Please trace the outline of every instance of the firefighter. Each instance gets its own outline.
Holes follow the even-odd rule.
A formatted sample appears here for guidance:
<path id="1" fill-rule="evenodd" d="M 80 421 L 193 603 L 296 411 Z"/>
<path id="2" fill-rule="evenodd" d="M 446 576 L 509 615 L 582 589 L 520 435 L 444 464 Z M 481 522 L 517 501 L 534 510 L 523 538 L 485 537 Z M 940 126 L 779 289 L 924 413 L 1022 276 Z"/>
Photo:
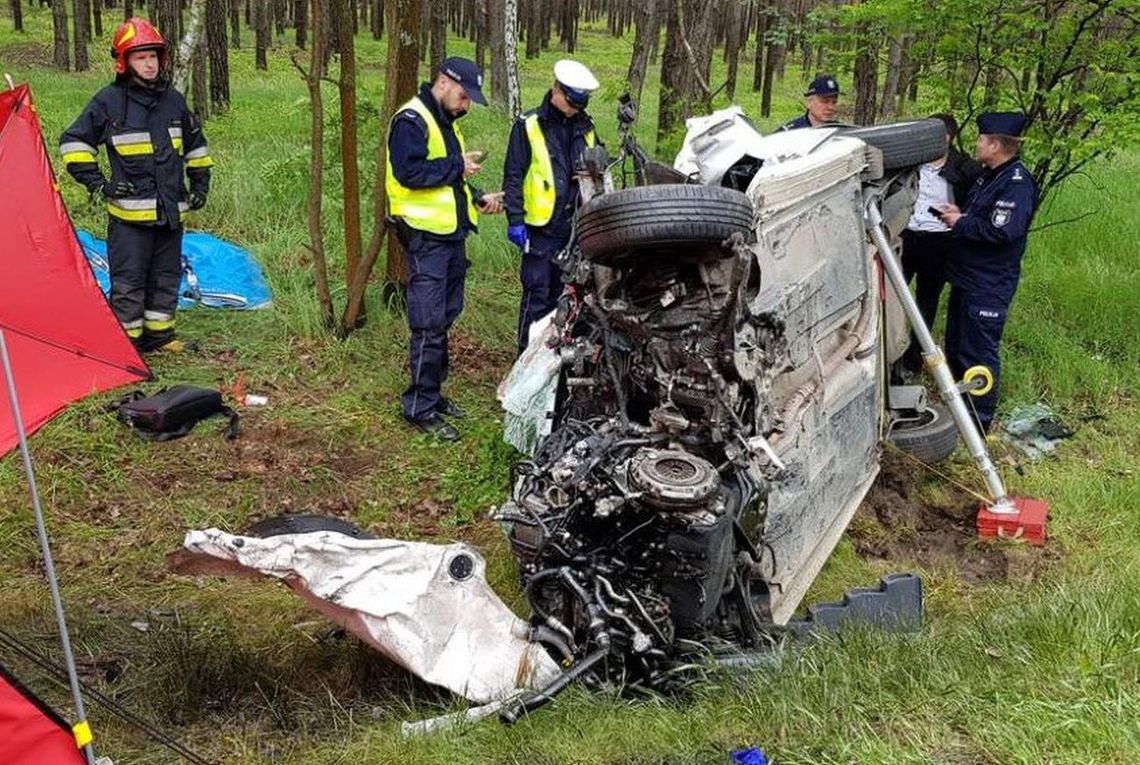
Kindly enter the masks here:
<path id="1" fill-rule="evenodd" d="M 586 111 L 591 93 L 600 85 L 586 65 L 570 60 L 560 60 L 555 64 L 553 85 L 537 108 L 519 117 L 512 128 L 503 173 L 504 204 L 508 218 L 508 239 L 522 250 L 520 273 L 522 292 L 518 329 L 519 355 L 526 348 L 530 325 L 554 309 L 563 289 L 561 274 L 554 256 L 567 245 L 578 200 L 578 184 L 574 173 L 575 164 L 585 149 L 597 144 L 593 120 Z"/>
<path id="2" fill-rule="evenodd" d="M 443 417 L 462 418 L 465 412 L 440 393 L 448 374 L 448 331 L 462 312 L 467 261 L 464 242 L 469 233 L 477 230 L 478 213 L 493 214 L 502 212 L 501 192 L 484 194 L 467 183 L 469 178 L 480 171 L 479 152 L 468 151 L 457 121 L 466 114 L 472 102 L 484 104 L 481 71 L 474 62 L 461 58 L 449 58 L 442 63 L 433 82 L 421 84 L 419 93 L 398 109 L 389 126 L 386 179 L 389 213 L 405 253 L 408 267 L 407 308 L 410 331 L 410 383 L 402 397 L 403 417 L 412 427 L 445 441 L 459 440 L 459 431 Z"/>
<path id="3" fill-rule="evenodd" d="M 169 51 L 161 34 L 148 21 L 132 17 L 117 28 L 112 39 L 115 81 L 98 92 L 60 139 L 60 150 L 67 171 L 94 196 L 104 199 L 109 216 L 107 243 L 111 282 L 110 305 L 125 331 L 140 351 L 182 351 L 187 346 L 175 337 L 175 317 L 181 273 L 182 218 L 188 211 L 201 209 L 206 203 L 213 162 L 200 124 L 179 92 L 170 85 Z M 111 177 L 106 179 L 97 162 L 98 147 L 107 147 Z"/>

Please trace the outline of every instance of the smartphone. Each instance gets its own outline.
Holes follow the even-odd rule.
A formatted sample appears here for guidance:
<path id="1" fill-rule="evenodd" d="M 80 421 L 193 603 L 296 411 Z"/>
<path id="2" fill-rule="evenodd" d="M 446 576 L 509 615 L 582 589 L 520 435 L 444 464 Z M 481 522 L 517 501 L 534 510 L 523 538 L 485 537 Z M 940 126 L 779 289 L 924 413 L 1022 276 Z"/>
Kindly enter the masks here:
<path id="1" fill-rule="evenodd" d="M 487 152 L 482 150 L 473 150 L 466 153 L 474 162 L 481 165 L 487 156 Z"/>
<path id="2" fill-rule="evenodd" d="M 928 206 L 927 210 L 930 214 L 937 218 L 941 218 L 943 211 L 933 206 Z"/>

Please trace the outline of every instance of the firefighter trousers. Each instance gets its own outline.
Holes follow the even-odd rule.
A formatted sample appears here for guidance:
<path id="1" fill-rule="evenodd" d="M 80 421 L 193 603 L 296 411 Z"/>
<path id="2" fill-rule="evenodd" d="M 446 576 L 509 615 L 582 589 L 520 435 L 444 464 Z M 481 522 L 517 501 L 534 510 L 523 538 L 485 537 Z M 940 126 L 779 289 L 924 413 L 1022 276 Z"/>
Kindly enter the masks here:
<path id="1" fill-rule="evenodd" d="M 107 246 L 111 285 L 110 300 L 113 312 L 128 336 L 137 341 L 145 334 L 156 339 L 173 339 L 181 273 L 182 227 L 172 229 L 164 225 L 144 226 L 124 222 L 111 218 L 108 228 Z"/>

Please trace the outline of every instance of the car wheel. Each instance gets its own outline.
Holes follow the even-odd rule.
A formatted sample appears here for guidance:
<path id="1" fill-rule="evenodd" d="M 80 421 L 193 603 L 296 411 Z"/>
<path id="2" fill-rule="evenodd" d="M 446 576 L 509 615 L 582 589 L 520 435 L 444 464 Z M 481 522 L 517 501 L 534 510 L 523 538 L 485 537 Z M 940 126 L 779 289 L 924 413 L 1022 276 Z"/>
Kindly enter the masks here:
<path id="1" fill-rule="evenodd" d="M 344 520 L 337 518 L 312 514 L 281 515 L 254 523 L 245 532 L 246 536 L 265 538 L 290 534 L 298 534 L 325 531 L 332 531 L 358 539 L 375 539 L 373 536 Z"/>
<path id="2" fill-rule="evenodd" d="M 925 462 L 937 462 L 949 457 L 957 447 L 958 433 L 956 425 L 949 411 L 942 405 L 930 404 L 914 419 L 896 421 L 888 435 L 888 440 L 899 449 Z"/>
<path id="3" fill-rule="evenodd" d="M 579 210 L 576 226 L 579 246 L 584 257 L 599 263 L 619 261 L 623 253 L 663 246 L 718 245 L 735 233 L 748 234 L 752 227 L 753 209 L 748 197 L 741 192 L 721 187 L 686 184 L 667 184 L 630 188 L 594 197 Z M 695 248 L 703 254 L 714 248 Z M 723 251 L 718 257 L 728 256 Z"/>
<path id="4" fill-rule="evenodd" d="M 882 152 L 882 166 L 886 171 L 916 166 L 942 157 L 946 151 L 946 131 L 941 119 L 924 119 L 840 130 L 841 135 L 857 137 Z"/>

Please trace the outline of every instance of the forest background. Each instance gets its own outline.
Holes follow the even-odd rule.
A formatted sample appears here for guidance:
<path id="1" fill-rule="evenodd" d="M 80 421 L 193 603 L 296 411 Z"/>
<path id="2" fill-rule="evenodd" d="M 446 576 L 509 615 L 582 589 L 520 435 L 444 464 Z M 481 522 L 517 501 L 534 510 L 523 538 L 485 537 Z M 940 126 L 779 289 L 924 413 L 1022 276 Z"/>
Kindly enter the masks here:
<path id="1" fill-rule="evenodd" d="M 206 429 L 162 446 L 138 442 L 104 413 L 105 396 L 73 406 L 32 440 L 85 679 L 205 755 L 229 763 L 449 762 L 717 763 L 738 746 L 760 744 L 780 763 L 1134 762 L 1140 752 L 1140 465 L 1138 207 L 1138 4 L 1127 0 L 812 3 L 729 0 L 468 0 L 437 3 L 259 0 L 9 2 L 0 30 L 0 69 L 32 84 L 48 147 L 110 75 L 109 34 L 124 16 L 146 14 L 174 41 L 178 81 L 201 116 L 217 163 L 209 204 L 190 224 L 249 248 L 264 265 L 275 307 L 251 314 L 186 311 L 181 331 L 203 345 L 199 354 L 155 361 L 160 383 L 236 384 L 269 396 L 269 407 L 246 410 L 244 438 L 229 445 Z M 486 219 L 471 243 L 467 308 L 455 334 L 454 397 L 471 412 L 461 445 L 442 449 L 408 432 L 399 420 L 397 397 L 405 383 L 406 325 L 399 309 L 401 263 L 376 216 L 385 119 L 445 55 L 466 55 L 486 66 L 493 103 L 464 118 L 468 142 L 490 153 L 479 183 L 496 189 L 512 115 L 539 103 L 556 59 L 570 55 L 590 65 L 604 85 L 590 104 L 602 139 L 617 147 L 616 98 L 628 90 L 641 95 L 637 138 L 666 160 L 680 144 L 684 117 L 737 102 L 765 133 L 802 111 L 802 88 L 818 72 L 834 72 L 844 88 L 842 118 L 862 124 L 952 110 L 964 126 L 963 147 L 972 146 L 972 117 L 984 109 L 1024 109 L 1032 119 L 1024 153 L 1046 190 L 1005 340 L 1004 411 L 1024 402 L 1047 402 L 1079 429 L 1057 456 L 1007 473 L 1017 490 L 1051 500 L 1053 540 L 1045 552 L 972 542 L 967 517 L 972 500 L 943 479 L 888 460 L 885 477 L 826 568 L 808 600 L 828 599 L 891 570 L 920 570 L 928 587 L 928 625 L 918 637 L 858 634 L 820 643 L 769 669 L 734 677 L 714 676 L 686 699 L 629 699 L 577 690 L 512 730 L 492 722 L 420 742 L 400 740 L 398 722 L 456 709 L 455 700 L 410 678 L 311 614 L 288 591 L 263 583 L 175 577 L 163 565 L 185 529 L 217 526 L 233 530 L 284 511 L 314 510 L 344 517 L 387 537 L 471 541 L 488 557 L 492 585 L 521 612 L 510 556 L 485 512 L 505 496 L 513 451 L 502 443 L 493 389 L 511 362 L 518 295 L 518 252 L 505 241 L 503 218 Z M 18 459 L 0 461 L 0 627 L 58 657 Z M 95 706 L 91 713 L 102 751 L 125 763 L 171 763 L 174 756 Z M 59 168 L 61 191 L 78 226 L 101 234 L 106 217 Z M 68 696 L 18 656 L 0 655 L 64 710 Z M 896 518 L 882 511 L 882 492 L 897 494 L 918 510 Z M 950 465 L 950 478 L 977 485 L 967 459 Z M 1007 469 L 1016 455 L 998 446 Z"/>

